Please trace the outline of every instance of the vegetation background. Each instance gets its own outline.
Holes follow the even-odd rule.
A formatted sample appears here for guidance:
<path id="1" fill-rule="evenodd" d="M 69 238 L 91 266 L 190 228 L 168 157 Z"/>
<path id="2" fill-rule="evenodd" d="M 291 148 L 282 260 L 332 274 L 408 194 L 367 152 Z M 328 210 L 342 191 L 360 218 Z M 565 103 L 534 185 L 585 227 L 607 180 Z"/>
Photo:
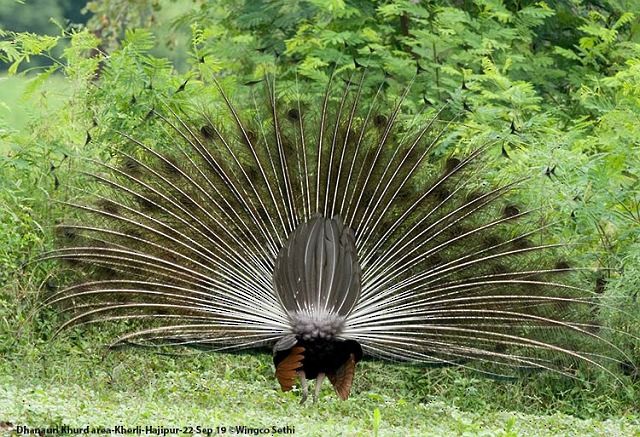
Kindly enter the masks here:
<path id="1" fill-rule="evenodd" d="M 28 262 L 52 246 L 53 225 L 66 213 L 55 202 L 72 198 L 74 177 L 86 157 L 110 159 L 107 146 L 114 130 L 150 129 L 139 123 L 158 100 L 186 104 L 202 100 L 215 105 L 219 97 L 206 83 L 215 74 L 227 92 L 240 100 L 245 87 L 273 71 L 284 84 L 301 78 L 321 85 L 331 68 L 348 72 L 361 65 L 383 72 L 399 87 L 416 78 L 404 110 L 429 116 L 446 101 L 461 117 L 437 151 L 444 156 L 489 138 L 501 139 L 488 155 L 487 181 L 531 174 L 531 183 L 518 194 L 522 203 L 541 206 L 558 239 L 577 244 L 571 262 L 592 268 L 581 279 L 605 300 L 625 307 L 627 316 L 614 311 L 597 314 L 601 323 L 626 333 L 640 333 L 640 61 L 640 3 L 636 0 L 269 0 L 100 0 L 1 0 L 0 13 L 0 195 L 0 433 L 19 425 L 42 426 L 234 426 L 294 426 L 298 435 L 640 435 L 640 377 L 630 362 L 613 369 L 625 383 L 584 369 L 576 381 L 538 374 L 515 380 L 496 381 L 454 368 L 428 369 L 366 361 L 355 382 L 355 394 L 349 402 L 338 402 L 327 387 L 319 405 L 297 406 L 296 395 L 278 393 L 268 355 L 240 356 L 173 350 L 160 354 L 137 350 L 104 351 L 110 333 L 103 328 L 72 331 L 52 341 L 59 315 L 43 310 L 32 316 L 39 300 L 63 283 L 66 271 L 59 265 Z M 622 335 L 619 340 L 640 366 L 640 343 Z"/>

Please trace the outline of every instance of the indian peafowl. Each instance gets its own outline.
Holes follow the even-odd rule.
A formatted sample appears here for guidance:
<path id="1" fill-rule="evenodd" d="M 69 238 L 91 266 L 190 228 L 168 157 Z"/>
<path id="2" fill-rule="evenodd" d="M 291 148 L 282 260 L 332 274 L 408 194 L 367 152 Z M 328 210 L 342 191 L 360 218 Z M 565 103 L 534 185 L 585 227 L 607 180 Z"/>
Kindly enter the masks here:
<path id="1" fill-rule="evenodd" d="M 341 399 L 348 399 L 357 363 L 365 355 L 396 361 L 470 366 L 489 374 L 542 369 L 572 376 L 575 361 L 606 368 L 606 361 L 623 352 L 605 338 L 592 319 L 597 304 L 590 293 L 562 279 L 574 269 L 554 254 L 563 244 L 543 242 L 540 237 L 548 226 L 529 219 L 533 211 L 508 203 L 507 198 L 525 179 L 491 187 L 483 182 L 482 153 L 492 145 L 484 145 L 463 156 L 439 160 L 435 151 L 451 128 L 440 113 L 425 123 L 400 122 L 408 88 L 390 105 L 385 105 L 382 84 L 365 97 L 366 74 L 339 87 L 333 74 L 320 102 L 282 102 L 271 79 L 246 112 L 241 112 L 216 82 L 223 103 L 214 115 L 187 116 L 171 105 L 161 105 L 148 112 L 157 136 L 147 140 L 123 131 L 115 160 L 95 163 L 101 170 L 85 174 L 95 183 L 85 190 L 90 200 L 68 203 L 78 214 L 57 227 L 60 247 L 43 257 L 65 260 L 82 278 L 49 297 L 46 302 L 72 314 L 63 327 L 101 321 L 133 320 L 135 329 L 125 332 L 116 341 L 204 345 L 219 351 L 266 347 L 272 350 L 276 377 L 285 392 L 301 381 L 303 403 L 308 394 L 307 380 L 316 379 L 314 401 L 326 376 Z M 607 355 L 588 351 L 595 342 L 607 346 Z"/>

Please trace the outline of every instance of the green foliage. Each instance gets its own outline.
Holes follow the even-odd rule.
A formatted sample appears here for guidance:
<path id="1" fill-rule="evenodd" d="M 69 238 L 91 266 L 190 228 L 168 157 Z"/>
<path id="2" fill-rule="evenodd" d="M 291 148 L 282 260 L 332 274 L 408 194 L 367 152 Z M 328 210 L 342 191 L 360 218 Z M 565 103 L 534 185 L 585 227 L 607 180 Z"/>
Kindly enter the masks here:
<path id="1" fill-rule="evenodd" d="M 7 0 L 0 3 L 0 29 L 5 29 L 17 32 L 31 31 L 39 34 L 56 33 L 56 25 L 52 20 L 61 22 L 65 12 L 65 2 L 46 0 L 29 0 L 26 5 L 24 1 Z"/>
<path id="2" fill-rule="evenodd" d="M 55 45 L 52 37 L 44 36 L 59 34 L 62 29 L 74 27 L 74 23 L 84 23 L 88 17 L 80 11 L 86 0 L 7 0 L 0 3 L 0 38 L 4 32 L 15 32 L 14 36 L 18 44 L 32 44 L 34 47 L 16 48 L 18 53 L 27 54 L 27 59 L 20 59 L 20 63 L 29 63 L 28 52 L 39 46 L 41 50 L 48 50 L 52 47 L 44 47 L 49 44 Z M 55 64 L 55 58 L 60 56 L 61 48 L 54 51 L 53 56 L 43 57 L 37 57 L 29 66 L 38 66 Z M 13 49 L 10 47 L 2 47 L 0 51 L 0 71 L 10 67 L 2 55 L 3 48 Z M 11 60 L 13 68 L 17 68 L 18 64 Z"/>
<path id="3" fill-rule="evenodd" d="M 52 245 L 52 226 L 62 213 L 55 202 L 81 195 L 70 187 L 85 158 L 111 159 L 109 146 L 122 140 L 114 131 L 133 132 L 151 142 L 159 137 L 149 111 L 160 103 L 195 111 L 204 106 L 213 114 L 220 101 L 211 79 L 215 77 L 234 100 L 244 98 L 242 84 L 260 80 L 265 73 L 276 73 L 284 98 L 308 100 L 322 92 L 331 70 L 349 73 L 362 64 L 370 71 L 365 92 L 372 93 L 386 74 L 385 97 L 392 101 L 409 81 L 414 81 L 403 107 L 403 123 L 426 119 L 445 104 L 445 113 L 456 120 L 436 151 L 440 156 L 459 153 L 489 141 L 496 144 L 488 151 L 486 176 L 490 181 L 511 180 L 528 174 L 531 178 L 515 200 L 542 208 L 541 224 L 550 224 L 557 239 L 577 244 L 569 255 L 573 265 L 593 268 L 583 274 L 581 285 L 607 297 L 612 309 L 623 305 L 627 311 L 606 310 L 595 316 L 599 324 L 617 329 L 611 336 L 640 361 L 640 342 L 620 333 L 640 333 L 638 294 L 640 283 L 640 24 L 637 13 L 622 2 L 545 2 L 497 0 L 431 1 L 394 0 L 382 1 L 348 0 L 323 1 L 277 0 L 258 2 L 237 0 L 172 2 L 114 0 L 87 4 L 93 15 L 89 28 L 58 30 L 55 36 L 0 30 L 0 60 L 8 64 L 11 73 L 20 75 L 26 63 L 42 57 L 50 65 L 30 71 L 23 100 L 4 90 L 0 96 L 0 240 L 0 333 L 17 342 L 1 346 L 22 353 L 54 329 L 49 315 L 29 318 L 29 303 L 38 301 L 41 285 L 64 277 L 60 267 L 37 268 L 25 262 Z M 533 418 L 522 414 L 551 414 L 556 411 L 587 418 L 637 413 L 637 394 L 632 387 L 615 390 L 605 376 L 595 375 L 585 384 L 539 376 L 512 383 L 487 380 L 453 369 L 422 370 L 391 366 L 390 372 L 367 363 L 357 406 L 330 406 L 363 419 L 356 426 L 385 435 L 429 414 L 444 414 L 446 432 L 478 433 L 477 421 L 506 436 L 538 429 Z M 251 359 L 259 370 L 247 369 L 239 359 L 194 359 L 175 368 L 155 357 L 146 361 L 133 353 L 124 358 L 136 361 L 137 373 L 165 375 L 154 390 L 138 379 L 132 388 L 119 387 L 125 397 L 141 387 L 159 398 L 177 390 L 197 390 L 183 401 L 204 407 L 212 401 L 205 382 L 197 377 L 205 366 L 212 373 L 224 368 L 247 390 L 263 395 L 270 390 L 269 359 Z M 2 409 L 16 393 L 41 398 L 24 384 L 38 384 L 36 367 L 24 368 L 24 383 L 8 377 L 22 361 L 15 357 L 1 369 L 0 410 L 34 421 L 54 423 L 68 417 L 61 411 Z M 50 375 L 65 381 L 90 368 L 99 374 L 117 371 L 117 362 L 100 367 L 85 354 L 83 338 L 75 338 L 62 353 L 74 355 L 78 362 L 67 369 L 60 363 Z M 178 33 L 191 35 L 178 66 L 157 53 L 158 46 L 173 46 Z M 553 416 L 546 422 L 560 433 L 573 425 L 597 433 L 612 425 L 577 423 Z M 219 403 L 220 412 L 239 399 L 236 390 L 216 374 L 216 400 L 229 396 L 231 404 Z M 105 375 L 96 392 L 82 392 L 87 398 L 104 397 L 110 409 L 118 405 Z M 278 407 L 266 407 L 263 419 L 291 401 L 285 394 L 264 397 Z M 204 416 L 163 405 L 164 410 L 196 419 Z M 168 9 L 181 11 L 171 23 L 160 22 Z M 30 335 L 17 339 L 14 326 L 21 325 Z M 523 413 L 502 417 L 497 411 L 517 409 Z M 326 418 L 322 409 L 313 420 L 316 425 Z M 485 421 L 481 412 L 487 410 L 497 412 Z M 60 389 L 60 397 L 69 400 L 71 392 Z M 121 16 L 116 12 L 123 6 L 132 6 Z M 9 114 L 23 114 L 19 124 Z M 396 415 L 388 405 L 401 409 Z"/>

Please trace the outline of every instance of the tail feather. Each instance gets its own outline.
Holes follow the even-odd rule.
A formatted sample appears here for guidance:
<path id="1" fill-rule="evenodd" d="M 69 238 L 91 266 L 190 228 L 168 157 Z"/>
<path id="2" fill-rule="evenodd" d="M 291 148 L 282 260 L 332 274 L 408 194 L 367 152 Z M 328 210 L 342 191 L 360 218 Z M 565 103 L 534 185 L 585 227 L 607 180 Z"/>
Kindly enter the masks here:
<path id="1" fill-rule="evenodd" d="M 571 284 L 572 267 L 553 260 L 563 244 L 532 241 L 552 226 L 529 220 L 537 212 L 508 203 L 508 197 L 526 178 L 488 189 L 480 183 L 484 169 L 481 157 L 493 144 L 482 145 L 465 156 L 450 157 L 441 167 L 435 151 L 455 120 L 443 121 L 446 106 L 423 125 L 402 116 L 409 87 L 390 105 L 385 104 L 384 83 L 370 89 L 364 72 L 352 74 L 342 92 L 335 93 L 337 78 L 332 74 L 316 110 L 295 97 L 292 105 L 277 96 L 276 80 L 266 80 L 265 96 L 250 91 L 253 107 L 241 113 L 216 81 L 225 108 L 209 114 L 187 115 L 167 104 L 152 111 L 156 137 L 149 139 L 118 131 L 123 144 L 115 147 L 118 164 L 91 163 L 97 170 L 86 172 L 85 193 L 93 193 L 85 203 L 67 202 L 82 218 L 59 227 L 60 248 L 42 256 L 88 267 L 80 281 L 51 296 L 46 303 L 75 313 L 63 327 L 100 321 L 133 320 L 145 328 L 123 334 L 119 341 L 162 341 L 181 344 L 207 344 L 222 350 L 268 345 L 296 333 L 297 324 L 316 323 L 299 315 L 316 311 L 335 315 L 325 319 L 340 338 L 356 340 L 368 354 L 396 360 L 469 365 L 468 360 L 495 365 L 482 371 L 499 374 L 507 368 L 547 369 L 570 375 L 570 362 L 577 360 L 601 367 L 625 353 L 594 331 L 593 309 L 598 307 L 597 296 Z M 608 350 L 602 357 L 588 348 L 596 342 Z"/>

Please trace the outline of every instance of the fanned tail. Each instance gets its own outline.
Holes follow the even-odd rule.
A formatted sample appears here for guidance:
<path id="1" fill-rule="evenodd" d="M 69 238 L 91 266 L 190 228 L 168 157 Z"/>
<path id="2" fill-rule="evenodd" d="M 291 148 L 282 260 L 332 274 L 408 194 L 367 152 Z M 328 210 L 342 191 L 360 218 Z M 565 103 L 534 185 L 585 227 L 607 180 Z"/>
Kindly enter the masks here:
<path id="1" fill-rule="evenodd" d="M 539 240 L 547 227 L 529 219 L 535 212 L 509 203 L 508 197 L 524 180 L 489 188 L 482 182 L 482 154 L 491 144 L 483 145 L 464 156 L 440 160 L 434 151 L 452 123 L 444 120 L 445 107 L 423 125 L 403 115 L 408 89 L 389 105 L 382 86 L 371 87 L 365 74 L 354 73 L 338 93 L 338 78 L 331 75 L 323 98 L 314 105 L 296 98 L 277 97 L 275 80 L 266 80 L 265 93 L 250 89 L 255 105 L 240 111 L 217 83 L 226 111 L 187 117 L 167 104 L 151 113 L 156 136 L 144 139 L 122 131 L 115 164 L 94 162 L 80 202 L 68 202 L 82 218 L 57 226 L 61 247 L 42 257 L 60 259 L 84 269 L 80 281 L 49 297 L 47 302 L 73 314 L 64 326 L 114 320 L 141 320 L 144 328 L 125 333 L 119 340 L 149 340 L 186 344 L 203 343 L 223 350 L 268 345 L 295 333 L 296 313 L 320 310 L 342 317 L 338 337 L 359 342 L 366 354 L 397 360 L 444 363 L 490 363 L 495 374 L 513 367 L 547 369 L 567 374 L 574 360 L 601 366 L 624 355 L 592 320 L 596 297 L 566 280 L 574 269 L 555 254 L 562 245 Z M 306 239 L 322 249 L 316 254 L 297 251 L 295 239 Z M 607 351 L 600 355 L 588 350 L 596 342 Z"/>

